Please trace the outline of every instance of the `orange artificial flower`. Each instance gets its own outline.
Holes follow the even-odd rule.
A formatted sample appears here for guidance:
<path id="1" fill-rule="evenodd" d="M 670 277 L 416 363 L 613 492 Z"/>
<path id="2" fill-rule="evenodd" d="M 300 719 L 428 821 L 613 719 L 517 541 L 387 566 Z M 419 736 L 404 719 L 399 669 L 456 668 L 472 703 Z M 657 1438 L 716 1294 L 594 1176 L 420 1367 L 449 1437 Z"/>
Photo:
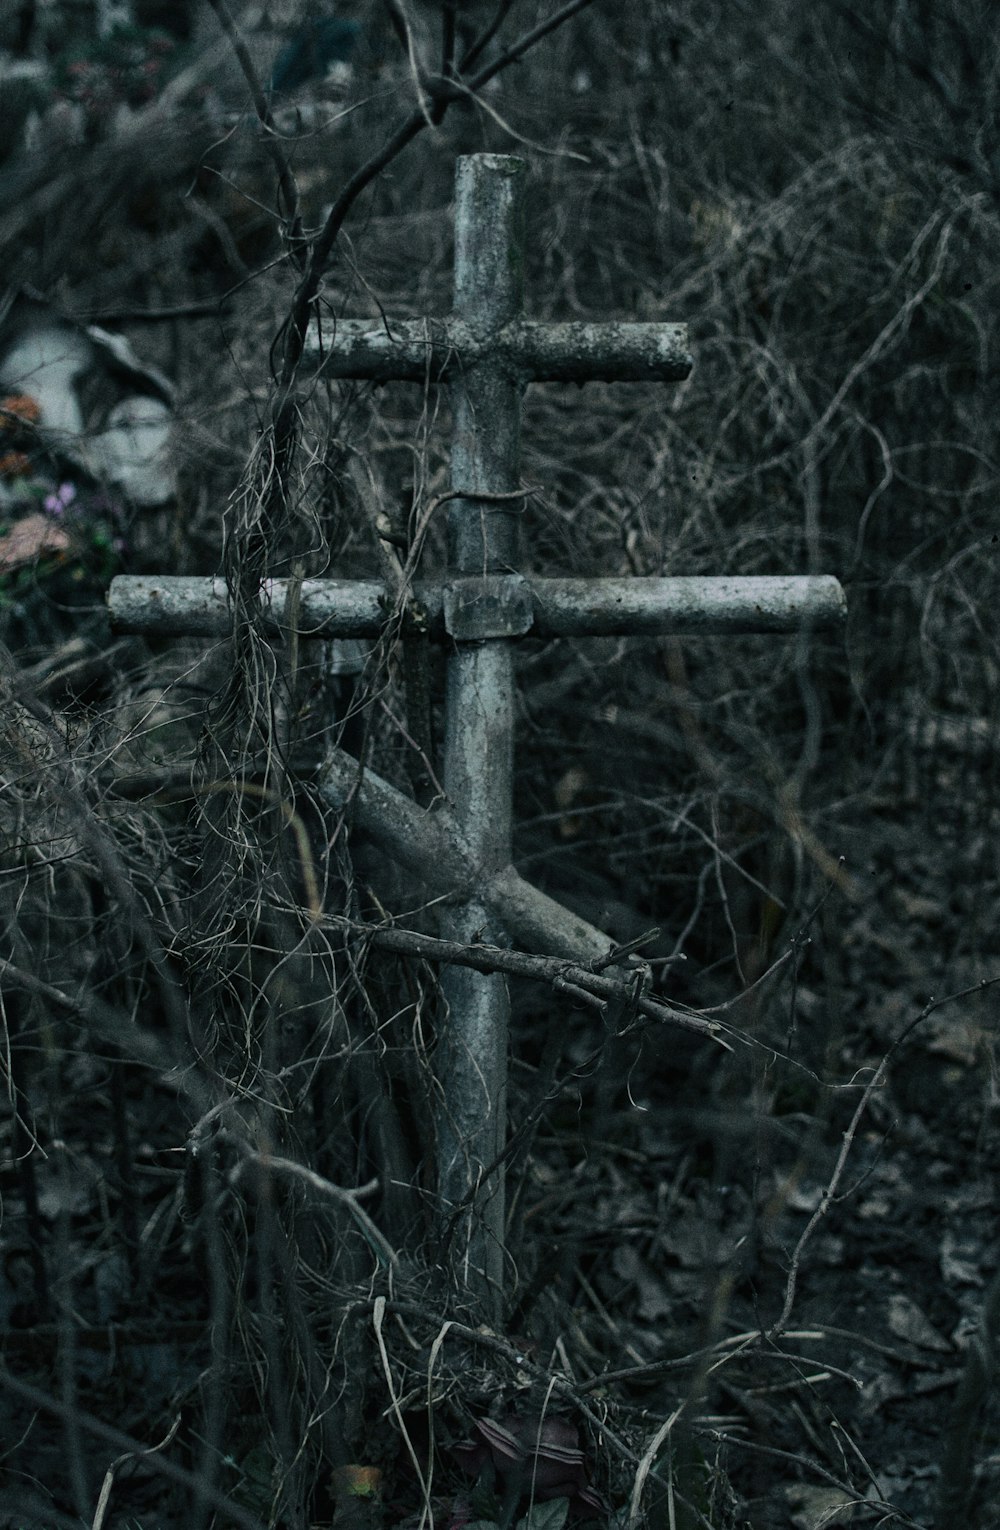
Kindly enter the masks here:
<path id="1" fill-rule="evenodd" d="M 0 429 L 15 429 L 18 421 L 32 426 L 37 423 L 41 414 L 41 406 L 31 395 L 15 394 L 0 398 Z"/>
<path id="2" fill-rule="evenodd" d="M 10 451 L 0 454 L 0 477 L 14 478 L 26 476 L 31 472 L 30 458 L 23 452 L 17 451 Z"/>

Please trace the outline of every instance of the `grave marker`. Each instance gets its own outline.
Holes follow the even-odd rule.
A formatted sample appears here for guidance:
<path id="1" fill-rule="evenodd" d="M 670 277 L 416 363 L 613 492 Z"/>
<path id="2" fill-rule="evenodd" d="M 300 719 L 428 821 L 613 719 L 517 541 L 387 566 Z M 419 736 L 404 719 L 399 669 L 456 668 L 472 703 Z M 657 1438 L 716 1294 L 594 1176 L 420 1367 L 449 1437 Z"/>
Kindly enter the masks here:
<path id="1" fill-rule="evenodd" d="M 441 320 L 341 320 L 316 352 L 327 377 L 443 383 L 450 387 L 453 422 L 448 576 L 439 583 L 420 580 L 413 589 L 434 634 L 448 643 L 443 784 L 449 803 L 428 811 L 366 769 L 360 783 L 357 761 L 332 747 L 319 776 L 323 795 L 339 806 L 351 796 L 356 821 L 433 889 L 453 895 L 444 915 L 445 935 L 460 942 L 517 943 L 586 963 L 607 955 L 611 940 L 521 879 L 512 866 L 513 643 L 522 636 L 774 632 L 835 626 L 846 612 L 839 582 L 829 577 L 548 580 L 520 573 L 519 435 L 522 392 L 530 381 L 678 381 L 690 371 L 685 325 L 660 323 L 539 323 L 523 318 L 523 161 L 508 156 L 478 155 L 458 160 L 456 185 L 455 296 L 453 315 Z M 500 1157 L 505 1139 L 509 1001 L 505 977 L 452 966 L 441 975 L 447 1010 L 435 1058 L 441 1096 L 437 1120 L 437 1178 L 444 1227 L 463 1204 L 458 1229 L 466 1290 L 496 1316 L 503 1288 L 505 1204 L 502 1169 L 486 1172 Z M 122 630 L 207 635 L 228 632 L 227 588 L 221 579 L 116 578 L 109 597 L 113 621 Z M 293 599 L 300 636 L 373 637 L 385 622 L 384 589 L 372 581 L 308 580 L 300 587 L 274 580 L 260 594 L 270 620 L 281 630 Z"/>

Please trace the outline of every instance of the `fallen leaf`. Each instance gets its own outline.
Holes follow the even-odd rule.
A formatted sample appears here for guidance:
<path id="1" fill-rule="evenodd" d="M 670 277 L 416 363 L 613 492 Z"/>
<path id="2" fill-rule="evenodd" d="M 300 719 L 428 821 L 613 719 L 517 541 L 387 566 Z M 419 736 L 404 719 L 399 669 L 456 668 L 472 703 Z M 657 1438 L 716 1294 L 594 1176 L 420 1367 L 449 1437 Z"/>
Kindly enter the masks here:
<path id="1" fill-rule="evenodd" d="M 890 1297 L 888 1305 L 888 1325 L 893 1335 L 921 1348 L 937 1352 L 952 1353 L 952 1345 L 933 1325 L 917 1305 L 906 1295 L 900 1293 Z"/>
<path id="2" fill-rule="evenodd" d="M 786 1489 L 786 1495 L 794 1509 L 790 1517 L 797 1530 L 825 1530 L 829 1527 L 847 1525 L 854 1517 L 854 1508 L 858 1501 L 843 1490 L 826 1486 L 798 1484 Z"/>

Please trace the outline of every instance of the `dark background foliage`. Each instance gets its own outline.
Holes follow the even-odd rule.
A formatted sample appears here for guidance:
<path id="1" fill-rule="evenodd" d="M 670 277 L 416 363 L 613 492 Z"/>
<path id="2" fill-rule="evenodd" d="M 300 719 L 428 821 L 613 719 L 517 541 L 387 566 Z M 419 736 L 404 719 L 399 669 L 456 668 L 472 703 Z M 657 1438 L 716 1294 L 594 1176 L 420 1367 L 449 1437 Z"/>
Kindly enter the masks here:
<path id="1" fill-rule="evenodd" d="M 529 161 L 527 306 L 539 318 L 685 320 L 696 366 L 680 386 L 534 387 L 524 407 L 525 568 L 549 575 L 831 573 L 843 580 L 851 613 L 843 636 L 525 644 L 519 655 L 517 867 L 621 942 L 645 934 L 659 989 L 674 1003 L 722 1011 L 743 1039 L 730 1053 L 681 1032 L 611 1025 L 540 984 L 514 984 L 509 1310 L 500 1333 L 476 1327 L 443 1249 L 428 1241 L 437 971 L 308 917 L 315 895 L 330 915 L 434 931 L 432 910 L 315 794 L 310 775 L 330 716 L 390 780 L 411 780 L 416 722 L 398 643 L 382 643 L 360 676 L 328 680 L 313 653 L 112 635 L 103 596 L 113 571 L 217 574 L 268 477 L 267 430 L 280 333 L 295 291 L 272 156 L 211 6 L 136 4 L 118 26 L 84 0 L 12 6 L 0 24 L 0 237 L 6 274 L 68 315 L 119 331 L 177 381 L 176 498 L 155 510 L 103 503 L 66 548 L 0 576 L 4 677 L 2 847 L 4 1070 L 10 1110 L 2 1128 L 0 1522 L 12 1525 L 225 1523 L 209 1486 L 261 1524 L 388 1523 L 510 1521 L 525 1508 L 503 1439 L 554 1408 L 584 1453 L 562 1485 L 574 1517 L 641 1515 L 656 1527 L 994 1523 L 997 1409 L 986 1382 L 996 1314 L 994 982 L 998 878 L 997 343 L 1000 166 L 996 15 L 986 3 L 591 4 L 405 150 L 354 204 L 321 291 L 326 316 L 448 312 L 454 156 L 487 148 Z M 324 383 L 297 399 L 297 447 L 266 555 L 270 572 L 382 576 L 386 528 L 404 548 L 447 479 L 447 408 L 431 390 Z M 357 1 L 355 51 L 272 103 L 309 232 L 417 98 L 389 7 Z M 261 80 L 302 33 L 310 7 L 287 0 L 236 15 Z M 42 470 L 0 509 L 6 533 L 53 490 Z M 439 46 L 440 6 L 408 6 L 414 50 Z M 550 11 L 522 0 L 501 10 L 500 47 Z M 383 1507 L 342 1486 L 358 1463 L 381 1472 Z M 444 567 L 444 537 L 431 516 L 420 571 Z M 240 1097 L 239 1120 L 212 1117 L 210 1084 Z M 478 3 L 461 10 L 470 35 L 494 13 Z"/>

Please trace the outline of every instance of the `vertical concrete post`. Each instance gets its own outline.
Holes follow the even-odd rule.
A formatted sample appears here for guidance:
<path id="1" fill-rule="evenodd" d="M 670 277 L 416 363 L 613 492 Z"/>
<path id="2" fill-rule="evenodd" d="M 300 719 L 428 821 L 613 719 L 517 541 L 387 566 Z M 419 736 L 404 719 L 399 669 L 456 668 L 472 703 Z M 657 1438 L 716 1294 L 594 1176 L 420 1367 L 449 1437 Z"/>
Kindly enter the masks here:
<path id="1" fill-rule="evenodd" d="M 484 1316 L 498 1318 L 502 1304 L 505 1209 L 503 1170 L 484 1173 L 500 1154 L 505 1143 L 509 1001 L 505 978 L 457 968 L 446 971 L 442 984 L 447 1008 L 436 1056 L 441 1103 L 438 1120 L 438 1181 L 444 1224 L 452 1227 L 451 1260 L 458 1254 L 467 1293 L 482 1306 Z M 455 640 L 448 658 L 444 784 L 470 855 L 485 879 L 511 863 L 511 845 L 514 696 L 510 640 L 501 638 L 475 641 Z M 458 373 L 450 388 L 453 417 L 452 488 L 464 495 L 451 503 L 449 530 L 451 569 L 457 575 L 480 575 L 511 570 L 516 564 L 520 503 L 476 498 L 516 491 L 519 479 L 520 385 L 488 350 L 484 359 Z M 459 159 L 456 178 L 455 316 L 484 338 L 521 313 L 523 299 L 523 161 L 507 156 L 479 155 Z M 503 942 L 504 934 L 482 903 L 474 900 L 448 911 L 448 935 L 455 940 Z M 456 1220 L 455 1207 L 469 1203 Z"/>

